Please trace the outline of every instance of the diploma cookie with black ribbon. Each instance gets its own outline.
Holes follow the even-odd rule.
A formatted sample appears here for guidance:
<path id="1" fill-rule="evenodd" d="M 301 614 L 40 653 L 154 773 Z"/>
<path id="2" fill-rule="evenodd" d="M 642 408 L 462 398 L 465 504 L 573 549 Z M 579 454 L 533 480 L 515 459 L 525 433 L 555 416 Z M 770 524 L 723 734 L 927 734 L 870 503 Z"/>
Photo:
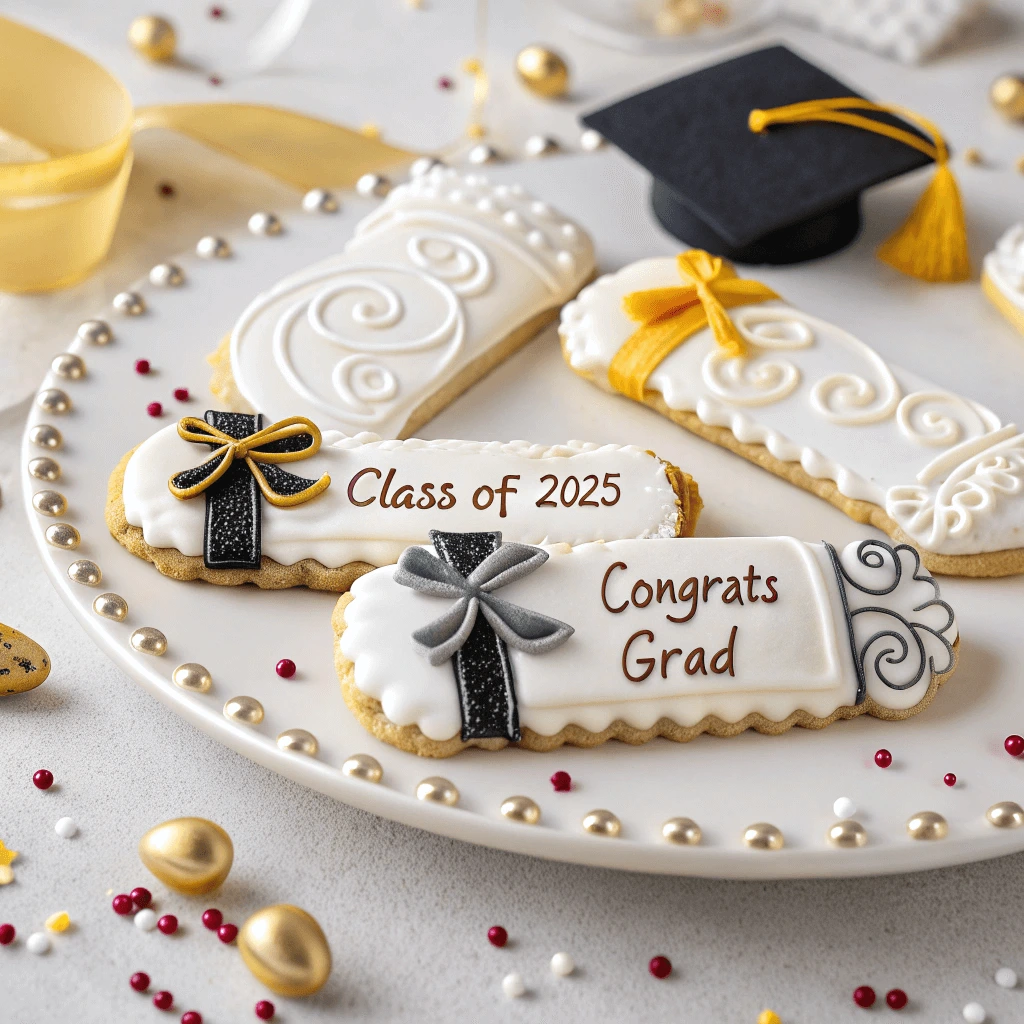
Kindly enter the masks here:
<path id="1" fill-rule="evenodd" d="M 599 386 L 645 403 L 686 429 L 827 500 L 859 522 L 870 522 L 896 541 L 915 544 L 931 573 L 983 577 L 1024 573 L 1024 433 L 977 402 L 934 385 L 918 375 L 887 364 L 870 346 L 833 324 L 795 308 L 762 283 L 738 275 L 729 262 L 696 249 L 676 257 L 642 260 L 595 281 L 563 310 L 560 329 L 564 357 L 574 371 Z"/>
<path id="2" fill-rule="evenodd" d="M 866 539 L 838 551 L 828 543 L 808 543 L 785 537 L 629 541 L 538 547 L 502 543 L 499 533 L 432 533 L 433 549 L 413 547 L 398 562 L 363 575 L 338 602 L 333 617 L 336 665 L 347 705 L 371 733 L 396 747 L 425 756 L 446 757 L 472 746 L 495 750 L 511 743 L 546 751 L 565 744 L 589 747 L 614 739 L 640 744 L 658 736 L 686 742 L 703 732 L 730 737 L 750 728 L 774 736 L 796 725 L 815 729 L 863 714 L 899 721 L 923 710 L 955 667 L 959 640 L 954 614 L 911 546 Z"/>
<path id="3" fill-rule="evenodd" d="M 386 437 L 407 438 L 487 372 L 539 332 L 595 273 L 593 247 L 583 229 L 517 186 L 491 185 L 483 175 L 464 175 L 440 165 L 398 187 L 358 226 L 342 253 L 291 275 L 254 299 L 209 361 L 215 366 L 210 388 L 222 407 L 250 413 L 258 409 L 274 419 L 298 413 L 310 417 L 322 427 L 354 434 L 367 429 Z"/>
<path id="4" fill-rule="evenodd" d="M 155 433 L 121 460 L 110 479 L 106 517 L 111 534 L 133 554 L 152 562 L 169 577 L 234 585 L 249 582 L 272 589 L 301 585 L 342 593 L 363 571 L 396 561 L 407 547 L 427 541 L 430 528 L 443 526 L 451 533 L 500 529 L 507 539 L 523 543 L 581 543 L 602 539 L 692 536 L 702 506 L 696 484 L 689 476 L 642 448 L 574 442 L 552 447 L 524 442 L 385 440 L 366 432 L 350 438 L 335 431 L 321 432 L 312 420 L 296 415 L 270 424 L 263 416 L 210 410 L 203 419 L 188 417 Z"/>

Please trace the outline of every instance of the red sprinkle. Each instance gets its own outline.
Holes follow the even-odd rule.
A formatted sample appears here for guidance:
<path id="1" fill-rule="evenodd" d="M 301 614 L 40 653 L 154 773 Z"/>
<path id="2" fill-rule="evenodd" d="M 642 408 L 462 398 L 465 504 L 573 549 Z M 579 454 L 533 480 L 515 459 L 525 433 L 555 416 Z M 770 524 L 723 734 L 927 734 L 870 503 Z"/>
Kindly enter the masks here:
<path id="1" fill-rule="evenodd" d="M 54 777 L 51 771 L 44 769 L 38 769 L 33 776 L 33 784 L 37 788 L 44 791 L 50 788 L 54 781 Z"/>
<path id="2" fill-rule="evenodd" d="M 571 776 L 566 771 L 556 771 L 550 778 L 550 782 L 556 792 L 566 792 L 570 790 L 572 783 Z"/>
<path id="3" fill-rule="evenodd" d="M 1012 757 L 1020 757 L 1024 752 L 1024 737 L 1016 734 L 1012 734 L 1007 736 L 1004 742 L 1004 748 Z"/>
<path id="4" fill-rule="evenodd" d="M 130 892 L 130 897 L 135 905 L 140 909 L 148 907 L 152 900 L 152 894 L 146 887 L 136 887 Z"/>
<path id="5" fill-rule="evenodd" d="M 957 776 L 953 773 L 947 773 L 943 778 L 944 784 L 948 787 L 955 787 L 957 780 Z"/>
<path id="6" fill-rule="evenodd" d="M 163 182 L 158 185 L 158 193 L 164 197 L 171 197 L 175 195 L 175 190 L 174 186 L 167 182 Z"/>
<path id="7" fill-rule="evenodd" d="M 174 915 L 169 914 L 161 916 L 157 923 L 158 930 L 162 933 L 168 935 L 174 934 L 177 930 L 178 926 L 178 918 Z"/>
<path id="8" fill-rule="evenodd" d="M 454 82 L 449 76 L 441 76 L 437 81 L 437 86 L 443 90 L 451 90 L 454 86 Z"/>
<path id="9" fill-rule="evenodd" d="M 889 991 L 886 995 L 886 1001 L 888 1006 L 894 1010 L 899 1010 L 907 1006 L 908 998 L 906 994 L 903 990 L 897 988 Z"/>
<path id="10" fill-rule="evenodd" d="M 494 946 L 500 948 L 504 947 L 508 940 L 508 934 L 505 928 L 501 926 L 492 926 L 487 933 L 488 941 Z"/>
<path id="11" fill-rule="evenodd" d="M 208 929 L 214 931 L 220 927 L 223 921 L 223 915 L 217 908 L 209 908 L 202 913 L 202 923 Z"/>
<path id="12" fill-rule="evenodd" d="M 280 659 L 276 666 L 276 673 L 283 678 L 289 678 L 293 677 L 296 671 L 296 664 L 290 659 Z"/>
<path id="13" fill-rule="evenodd" d="M 219 76 L 215 75 L 211 75 L 208 79 L 209 84 L 213 86 L 219 86 L 222 84 L 222 80 Z"/>
<path id="14" fill-rule="evenodd" d="M 209 9 L 209 16 L 214 19 L 220 19 L 224 17 L 224 12 L 222 8 L 218 6 L 214 6 Z"/>
<path id="15" fill-rule="evenodd" d="M 156 993 L 153 998 L 153 1003 L 158 1009 L 165 1010 L 170 1009 L 173 1004 L 173 995 L 169 991 L 163 990 Z"/>
<path id="16" fill-rule="evenodd" d="M 135 361 L 134 367 L 136 374 L 145 375 L 149 373 L 151 368 L 151 365 L 148 359 L 139 359 Z"/>
<path id="17" fill-rule="evenodd" d="M 135 972 L 130 979 L 130 986 L 137 992 L 144 992 L 149 988 L 150 982 L 150 976 L 144 972 Z"/>
<path id="18" fill-rule="evenodd" d="M 202 1024 L 202 1015 L 197 1011 L 190 1010 L 184 1013 L 181 1018 L 181 1024 Z"/>
<path id="19" fill-rule="evenodd" d="M 227 923 L 220 926 L 217 931 L 218 937 L 220 941 L 226 944 L 233 943 L 238 933 L 238 927 L 232 923 Z"/>
<path id="20" fill-rule="evenodd" d="M 667 957 L 658 955 L 652 958 L 649 963 L 648 968 L 650 973 L 655 977 L 659 979 L 667 978 L 671 973 L 672 969 L 672 965 L 670 961 Z"/>
<path id="21" fill-rule="evenodd" d="M 147 413 L 152 417 L 158 417 L 162 415 L 163 410 L 162 405 L 160 402 L 155 401 L 148 404 L 146 408 Z"/>
<path id="22" fill-rule="evenodd" d="M 131 914 L 134 910 L 134 904 L 131 897 L 126 894 L 118 894 L 112 900 L 112 907 L 115 913 L 121 916 Z"/>
<path id="23" fill-rule="evenodd" d="M 874 756 L 874 760 L 877 766 L 881 768 L 887 768 L 891 766 L 893 759 L 891 753 L 886 749 L 882 748 L 877 750 Z"/>
<path id="24" fill-rule="evenodd" d="M 853 1001 L 858 1007 L 865 1008 L 871 1007 L 874 1003 L 876 999 L 875 991 L 869 986 L 858 986 L 853 993 Z"/>
<path id="25" fill-rule="evenodd" d="M 185 387 L 174 388 L 173 395 L 176 400 L 183 401 L 188 401 L 189 397 L 189 390 Z"/>
<path id="26" fill-rule="evenodd" d="M 16 935 L 16 931 L 13 925 L 5 923 L 0 925 L 0 945 L 8 945 L 13 942 Z"/>
<path id="27" fill-rule="evenodd" d="M 273 1003 L 267 1000 L 261 1000 L 255 1004 L 255 1015 L 261 1020 L 269 1020 L 273 1018 L 275 1012 L 275 1008 Z"/>

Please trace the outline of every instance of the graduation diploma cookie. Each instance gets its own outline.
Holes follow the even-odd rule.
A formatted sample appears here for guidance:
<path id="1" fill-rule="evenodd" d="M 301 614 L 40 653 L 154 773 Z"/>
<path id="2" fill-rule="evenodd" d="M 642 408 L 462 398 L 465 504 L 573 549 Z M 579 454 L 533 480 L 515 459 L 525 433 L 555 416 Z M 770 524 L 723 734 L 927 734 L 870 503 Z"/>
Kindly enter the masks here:
<path id="1" fill-rule="evenodd" d="M 541 548 L 504 541 L 499 532 L 460 534 L 432 531 L 432 546 L 408 549 L 397 563 L 361 576 L 335 608 L 336 662 L 345 701 L 364 726 L 380 739 L 423 756 L 447 757 L 473 745 L 495 750 L 512 742 L 539 751 L 562 745 L 594 746 L 613 738 L 639 744 L 658 736 L 685 742 L 704 732 L 728 737 L 749 729 L 777 735 L 796 725 L 817 728 L 865 713 L 888 719 L 904 719 L 923 709 L 955 667 L 958 637 L 954 616 L 912 547 L 868 539 L 841 550 L 784 537 L 636 540 Z"/>
<path id="2" fill-rule="evenodd" d="M 448 440 L 385 440 L 365 432 L 350 438 L 332 430 L 321 434 L 315 423 L 299 416 L 272 423 L 262 416 L 210 410 L 202 420 L 190 417 L 157 432 L 123 458 L 111 477 L 106 516 L 112 535 L 135 555 L 153 562 L 163 573 L 179 579 L 279 588 L 300 585 L 341 592 L 369 568 L 394 562 L 408 545 L 426 542 L 429 529 L 443 526 L 455 532 L 501 528 L 508 539 L 533 544 L 552 542 L 580 543 L 602 539 L 692 536 L 701 505 L 696 483 L 675 467 L 637 447 L 573 442 L 558 446 Z"/>
<path id="3" fill-rule="evenodd" d="M 793 307 L 753 280 L 737 277 L 730 265 L 693 249 L 677 258 L 645 259 L 595 281 L 563 310 L 560 330 L 564 356 L 573 370 L 604 389 L 623 392 L 659 411 L 683 427 L 734 452 L 834 504 L 854 519 L 878 526 L 894 540 L 916 545 L 928 570 L 951 575 L 1000 576 L 1024 572 L 1024 433 L 979 403 L 933 385 L 917 375 L 887 364 L 872 348 L 839 327 Z M 699 275 L 706 303 L 696 297 L 696 286 L 681 274 Z"/>

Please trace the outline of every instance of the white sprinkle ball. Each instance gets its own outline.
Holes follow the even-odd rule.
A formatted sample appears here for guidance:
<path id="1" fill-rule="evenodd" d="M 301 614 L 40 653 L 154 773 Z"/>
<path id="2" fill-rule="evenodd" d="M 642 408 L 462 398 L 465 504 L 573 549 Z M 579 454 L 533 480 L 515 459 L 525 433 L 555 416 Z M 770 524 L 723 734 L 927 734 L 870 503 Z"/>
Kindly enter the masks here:
<path id="1" fill-rule="evenodd" d="M 985 1010 L 978 1002 L 972 1002 L 965 1005 L 962 1012 L 963 1017 L 967 1024 L 984 1024 L 987 1015 Z"/>
<path id="2" fill-rule="evenodd" d="M 503 978 L 502 983 L 502 988 L 504 993 L 507 998 L 518 998 L 524 995 L 526 991 L 525 985 L 522 976 L 518 973 L 510 973 Z"/>
<path id="3" fill-rule="evenodd" d="M 157 914 L 151 909 L 147 908 L 138 911 L 135 915 L 134 920 L 135 926 L 141 930 L 147 932 L 154 930 L 157 925 Z"/>
<path id="4" fill-rule="evenodd" d="M 75 836 L 78 831 L 78 826 L 72 818 L 68 817 L 63 817 L 56 822 L 55 827 L 56 834 L 62 838 L 69 839 Z"/>
<path id="5" fill-rule="evenodd" d="M 833 805 L 833 811 L 837 818 L 842 819 L 847 819 L 851 818 L 856 814 L 857 810 L 856 804 L 848 797 L 843 796 L 836 799 Z"/>
<path id="6" fill-rule="evenodd" d="M 1018 983 L 1018 975 L 1012 968 L 1002 967 L 995 972 L 994 979 L 997 985 L 1006 989 L 1012 989 L 1016 987 Z"/>
<path id="7" fill-rule="evenodd" d="M 30 935 L 26 942 L 26 946 L 31 953 L 38 955 L 42 955 L 50 951 L 51 947 L 51 943 L 49 938 L 45 933 L 39 932 L 35 932 Z"/>
<path id="8" fill-rule="evenodd" d="M 572 974 L 575 968 L 575 964 L 571 955 L 565 952 L 559 952 L 554 954 L 550 962 L 550 968 L 553 974 L 563 977 Z"/>

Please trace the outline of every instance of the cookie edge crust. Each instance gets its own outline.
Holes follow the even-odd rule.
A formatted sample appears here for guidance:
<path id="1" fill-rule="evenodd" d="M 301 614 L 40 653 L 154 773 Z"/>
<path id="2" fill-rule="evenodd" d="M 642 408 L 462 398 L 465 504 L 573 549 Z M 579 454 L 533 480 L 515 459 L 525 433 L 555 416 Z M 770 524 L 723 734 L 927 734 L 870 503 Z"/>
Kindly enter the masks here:
<path id="1" fill-rule="evenodd" d="M 949 555 L 928 551 L 903 532 L 895 521 L 877 504 L 844 496 L 833 481 L 808 475 L 799 462 L 780 461 L 762 444 L 742 442 L 727 428 L 704 424 L 695 413 L 670 409 L 658 392 L 646 389 L 642 403 L 691 433 L 733 453 L 802 489 L 828 502 L 855 521 L 876 527 L 897 543 L 907 543 L 919 552 L 924 567 L 934 574 L 975 578 L 994 578 L 1024 574 L 1024 548 L 1003 550 L 972 555 Z M 596 375 L 573 367 L 564 338 L 560 337 L 563 356 L 568 366 L 579 376 L 607 392 L 607 388 Z"/>
<path id="2" fill-rule="evenodd" d="M 259 569 L 208 569 L 201 556 L 186 556 L 176 549 L 154 547 L 145 542 L 142 528 L 128 523 L 123 502 L 123 483 L 126 466 L 140 445 L 126 453 L 110 475 L 104 519 L 112 536 L 133 555 L 151 563 L 164 575 L 183 582 L 199 580 L 218 585 L 231 586 L 252 583 L 263 589 L 285 589 L 298 586 L 335 593 L 344 593 L 358 577 L 375 568 L 372 564 L 357 561 L 332 569 L 311 558 L 303 559 L 291 565 L 284 565 L 263 555 Z"/>
<path id="3" fill-rule="evenodd" d="M 618 719 L 602 732 L 592 732 L 571 723 L 554 735 L 546 736 L 524 727 L 521 740 L 516 744 L 502 738 L 465 741 L 458 736 L 442 741 L 429 739 L 416 725 L 398 726 L 384 714 L 380 701 L 363 693 L 355 684 L 355 664 L 341 652 L 341 639 L 346 628 L 345 610 L 354 597 L 350 592 L 340 597 L 332 613 L 332 627 L 334 631 L 334 661 L 345 703 L 366 730 L 385 743 L 421 757 L 447 758 L 473 747 L 495 750 L 511 745 L 538 752 L 548 752 L 565 745 L 587 748 L 596 747 L 612 739 L 638 746 L 661 736 L 675 742 L 689 742 L 704 733 L 723 738 L 735 736 L 749 729 L 768 735 L 780 735 L 795 726 L 821 730 L 836 721 L 856 718 L 864 714 L 890 721 L 902 721 L 923 711 L 933 700 L 940 686 L 955 672 L 959 658 L 959 635 L 953 643 L 953 663 L 946 673 L 932 675 L 928 689 L 917 704 L 902 710 L 885 708 L 868 696 L 861 705 L 840 706 L 828 717 L 817 717 L 798 709 L 781 721 L 774 721 L 755 711 L 736 722 L 728 722 L 714 715 L 707 716 L 693 726 L 684 726 L 664 717 L 647 730 L 637 729 Z"/>

